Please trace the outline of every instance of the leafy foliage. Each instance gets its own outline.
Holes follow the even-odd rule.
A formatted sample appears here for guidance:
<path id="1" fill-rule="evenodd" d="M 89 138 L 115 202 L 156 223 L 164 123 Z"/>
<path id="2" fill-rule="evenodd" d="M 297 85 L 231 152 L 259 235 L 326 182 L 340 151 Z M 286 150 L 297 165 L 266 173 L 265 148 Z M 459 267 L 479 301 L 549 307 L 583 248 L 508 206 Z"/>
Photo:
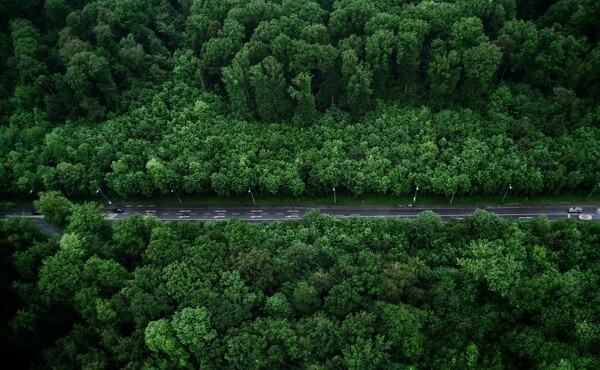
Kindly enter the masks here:
<path id="1" fill-rule="evenodd" d="M 2 318 L 1 357 L 15 359 L 20 367 L 105 368 L 599 368 L 598 226 L 538 219 L 516 224 L 479 210 L 466 220 L 445 225 L 434 213 L 424 213 L 417 221 L 348 219 L 338 220 L 312 213 L 299 222 L 251 225 L 236 221 L 220 224 L 162 224 L 154 218 L 133 217 L 110 224 L 94 203 L 74 205 L 64 196 L 97 197 L 98 188 L 125 198 L 166 194 L 244 194 L 250 189 L 259 194 L 296 196 L 330 194 L 331 188 L 354 195 L 410 195 L 414 190 L 448 197 L 461 194 L 500 195 L 512 184 L 512 193 L 521 196 L 588 191 L 600 181 L 600 43 L 598 1 L 438 0 L 434 1 L 300 0 L 273 1 L 167 0 L 0 1 L 0 193 L 5 196 L 40 192 L 35 205 L 49 223 L 64 230 L 63 236 L 47 238 L 26 220 L 0 220 Z"/>
<path id="2" fill-rule="evenodd" d="M 93 196 L 99 186 L 123 197 L 150 197 L 175 190 L 188 194 L 211 193 L 223 196 L 253 189 L 259 193 L 293 196 L 327 194 L 332 186 L 356 196 L 367 194 L 409 195 L 418 185 L 422 192 L 447 196 L 454 194 L 499 194 L 511 183 L 517 195 L 586 191 L 598 182 L 600 71 L 600 38 L 594 21 L 600 9 L 594 1 L 491 1 L 479 0 L 433 1 L 220 1 L 108 0 L 79 1 L 53 0 L 4 4 L 0 36 L 0 193 L 14 195 L 34 191 L 59 191 L 68 196 Z"/>
<path id="3" fill-rule="evenodd" d="M 151 217 L 118 220 L 98 228 L 94 206 L 88 203 L 75 209 L 61 238 L 46 238 L 30 222 L 15 218 L 0 220 L 3 274 L 2 348 L 26 367 L 69 367 L 264 368 L 448 368 L 515 368 L 527 363 L 530 368 L 577 367 L 597 368 L 600 363 L 598 336 L 598 244 L 600 233 L 597 224 L 567 220 L 551 222 L 542 217 L 522 222 L 505 220 L 481 210 L 461 221 L 445 224 L 429 211 L 416 220 L 351 218 L 337 219 L 314 212 L 298 221 L 251 225 L 241 221 L 163 224 Z M 134 247 L 123 244 L 125 238 L 135 231 Z"/>

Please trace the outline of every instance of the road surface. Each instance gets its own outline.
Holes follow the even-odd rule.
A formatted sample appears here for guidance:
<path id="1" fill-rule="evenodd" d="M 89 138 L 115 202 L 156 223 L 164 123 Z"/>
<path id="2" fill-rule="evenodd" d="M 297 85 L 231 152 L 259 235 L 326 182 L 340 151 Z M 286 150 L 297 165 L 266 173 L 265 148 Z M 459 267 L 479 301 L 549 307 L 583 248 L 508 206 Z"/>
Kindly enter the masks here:
<path id="1" fill-rule="evenodd" d="M 324 206 L 304 207 L 282 206 L 204 206 L 200 207 L 178 206 L 140 205 L 131 204 L 122 206 L 123 213 L 113 212 L 113 208 L 106 207 L 107 219 L 113 220 L 123 218 L 135 214 L 152 215 L 164 221 L 196 221 L 240 219 L 255 222 L 266 222 L 288 220 L 297 220 L 311 210 L 316 209 L 322 213 L 342 218 L 357 215 L 363 217 L 390 217 L 408 219 L 417 218 L 422 211 L 430 210 L 441 216 L 445 223 L 451 219 L 461 219 L 471 214 L 479 208 L 495 213 L 502 217 L 511 219 L 524 220 L 538 216 L 545 216 L 552 220 L 578 216 L 567 212 L 568 207 L 574 205 L 552 205 L 474 206 L 399 206 L 395 207 L 385 206 Z M 12 215 L 34 217 L 41 217 L 31 215 L 33 208 L 14 208 L 0 211 L 0 216 Z M 583 214 L 595 214 L 599 204 L 588 204 L 583 206 Z M 600 216 L 595 216 L 595 220 L 599 220 Z"/>

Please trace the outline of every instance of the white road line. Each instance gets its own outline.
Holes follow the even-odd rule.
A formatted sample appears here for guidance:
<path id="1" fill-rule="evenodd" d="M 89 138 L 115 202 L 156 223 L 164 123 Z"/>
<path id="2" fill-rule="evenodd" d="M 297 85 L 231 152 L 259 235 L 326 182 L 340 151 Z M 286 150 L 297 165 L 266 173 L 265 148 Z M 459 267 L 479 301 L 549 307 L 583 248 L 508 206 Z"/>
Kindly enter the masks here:
<path id="1" fill-rule="evenodd" d="M 519 213 L 511 214 L 495 213 L 496 215 L 501 216 L 524 216 L 522 217 L 529 216 L 533 217 L 540 216 L 549 216 L 564 215 L 564 211 L 563 213 L 551 213 L 535 214 Z"/>
<path id="2" fill-rule="evenodd" d="M 136 205 L 137 208 L 141 208 L 144 206 L 142 205 Z"/>
<path id="3" fill-rule="evenodd" d="M 251 210 L 250 212 L 258 213 L 262 213 L 264 211 L 262 210 Z"/>
<path id="4" fill-rule="evenodd" d="M 155 205 L 148 205 L 148 207 L 153 208 L 151 207 L 155 207 Z"/>
<path id="5" fill-rule="evenodd" d="M 126 208 L 132 207 L 132 205 L 125 205 Z"/>
<path id="6" fill-rule="evenodd" d="M 503 217 L 509 216 L 514 217 L 527 217 L 548 216 L 557 216 L 564 215 L 564 213 L 556 213 L 534 214 L 509 214 L 493 213 L 498 216 Z M 419 217 L 418 214 L 409 215 L 393 214 L 388 214 L 386 215 L 363 215 L 365 216 L 358 215 L 361 217 Z M 467 214 L 438 214 L 439 216 L 444 217 L 461 217 L 472 216 L 472 212 Z"/>
<path id="7" fill-rule="evenodd" d="M 249 217 L 252 219 L 257 218 L 262 218 L 262 216 L 260 215 L 253 215 Z"/>
<path id="8" fill-rule="evenodd" d="M 160 213 L 163 215 L 169 215 L 169 213 Z"/>
<path id="9" fill-rule="evenodd" d="M 292 213 L 299 213 L 299 210 L 288 210 L 285 212 Z"/>
<path id="10" fill-rule="evenodd" d="M 287 215 L 286 218 L 298 218 L 298 217 L 297 213 L 296 215 Z"/>
<path id="11" fill-rule="evenodd" d="M 242 219 L 248 222 L 261 222 L 268 221 L 277 222 L 298 221 L 302 219 L 300 218 L 281 219 L 271 218 L 255 218 L 251 219 L 249 218 L 247 219 Z M 191 219 L 187 219 L 188 221 L 193 222 L 205 222 L 209 221 L 226 222 L 232 220 L 224 217 L 226 216 L 213 216 L 213 219 L 197 219 L 199 220 Z M 164 218 L 160 221 L 183 221 L 178 218 Z"/>
<path id="12" fill-rule="evenodd" d="M 150 213 L 155 213 L 158 211 L 154 210 L 145 210 L 145 212 Z"/>
<path id="13" fill-rule="evenodd" d="M 185 213 L 187 212 L 188 213 L 192 211 L 190 210 L 181 210 L 178 212 Z"/>
<path id="14" fill-rule="evenodd" d="M 246 221 L 250 222 L 265 221 L 281 222 L 294 221 L 299 221 L 302 219 L 300 218 L 291 218 L 287 219 L 275 218 L 261 218 L 259 219 L 247 219 Z M 227 220 L 222 220 L 225 221 Z"/>
<path id="15" fill-rule="evenodd" d="M 216 210 L 213 212 L 218 213 L 223 213 L 228 211 L 226 210 Z"/>
<path id="16" fill-rule="evenodd" d="M 235 216 L 236 215 L 240 215 L 240 213 L 239 212 L 235 212 L 231 214 Z"/>
<path id="17" fill-rule="evenodd" d="M 183 215 L 178 217 L 180 219 L 185 218 L 189 218 L 189 216 L 187 215 Z"/>

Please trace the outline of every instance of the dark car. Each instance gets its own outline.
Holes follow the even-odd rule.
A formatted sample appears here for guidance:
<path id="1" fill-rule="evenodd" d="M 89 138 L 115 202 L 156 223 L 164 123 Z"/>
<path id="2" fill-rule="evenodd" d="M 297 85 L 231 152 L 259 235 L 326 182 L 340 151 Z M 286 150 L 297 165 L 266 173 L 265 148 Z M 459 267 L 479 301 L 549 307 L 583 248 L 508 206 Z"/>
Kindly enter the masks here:
<path id="1" fill-rule="evenodd" d="M 113 211 L 111 212 L 116 213 L 122 213 L 125 211 L 121 208 L 115 208 L 111 210 Z"/>

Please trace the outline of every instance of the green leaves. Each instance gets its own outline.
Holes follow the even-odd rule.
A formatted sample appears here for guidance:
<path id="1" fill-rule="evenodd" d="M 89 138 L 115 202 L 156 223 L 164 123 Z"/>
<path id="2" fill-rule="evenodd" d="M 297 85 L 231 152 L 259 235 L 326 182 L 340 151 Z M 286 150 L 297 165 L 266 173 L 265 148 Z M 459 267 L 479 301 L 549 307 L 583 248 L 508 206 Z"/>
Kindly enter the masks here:
<path id="1" fill-rule="evenodd" d="M 149 176 L 152 181 L 154 186 L 159 189 L 162 194 L 167 194 L 172 190 L 178 188 L 176 185 L 177 175 L 170 166 L 162 161 L 157 160 L 156 158 L 151 158 L 146 164 L 146 168 Z"/>
<path id="2" fill-rule="evenodd" d="M 524 267 L 522 262 L 504 246 L 502 242 L 495 242 L 482 240 L 470 244 L 465 258 L 459 258 L 457 262 L 463 268 L 467 274 L 471 276 L 477 281 L 485 281 L 490 290 L 500 294 L 503 298 L 513 293 L 520 280 L 520 274 Z"/>
<path id="3" fill-rule="evenodd" d="M 242 119 L 251 117 L 250 98 L 249 54 L 248 50 L 244 49 L 237 53 L 230 66 L 224 67 L 222 70 L 223 79 L 231 107 L 235 117 Z"/>
<path id="4" fill-rule="evenodd" d="M 460 78 L 459 56 L 456 51 L 453 50 L 447 53 L 435 55 L 433 61 L 429 64 L 427 72 L 431 85 L 431 93 L 438 98 L 446 98 L 453 93 L 456 86 Z"/>
<path id="5" fill-rule="evenodd" d="M 284 75 L 283 65 L 278 62 L 272 57 L 269 56 L 256 66 L 251 67 L 250 72 L 250 79 L 255 95 L 255 103 L 261 119 L 268 122 L 276 122 L 288 118 L 290 110 L 290 104 L 287 98 L 287 94 L 286 83 Z"/>
<path id="6" fill-rule="evenodd" d="M 301 282 L 295 287 L 292 298 L 294 307 L 303 315 L 307 316 L 315 312 L 321 305 L 321 300 L 318 293 L 315 288 L 305 282 Z"/>
<path id="7" fill-rule="evenodd" d="M 386 341 L 391 348 L 393 356 L 414 364 L 422 360 L 424 354 L 424 350 L 423 346 L 426 339 L 423 328 L 427 320 L 427 311 L 416 309 L 412 305 L 382 303 L 384 302 L 377 302 L 377 306 L 383 327 Z"/>
<path id="8" fill-rule="evenodd" d="M 265 304 L 264 310 L 268 315 L 276 318 L 280 318 L 289 319 L 293 314 L 292 307 L 286 297 L 281 293 L 277 293 L 273 296 L 268 298 Z"/>
<path id="9" fill-rule="evenodd" d="M 72 212 L 73 204 L 59 192 L 53 191 L 41 193 L 40 194 L 39 200 L 34 201 L 34 205 L 38 211 L 44 214 L 46 221 L 51 225 L 60 228 L 62 228 L 67 225 L 67 219 L 71 216 Z"/>
<path id="10" fill-rule="evenodd" d="M 146 328 L 144 333 L 144 337 L 146 345 L 151 351 L 160 356 L 164 356 L 167 360 L 167 364 L 176 368 L 185 368 L 189 367 L 188 360 L 188 355 L 182 347 L 170 322 L 164 319 L 150 322 Z"/>
<path id="11" fill-rule="evenodd" d="M 449 43 L 451 47 L 461 53 L 465 49 L 477 46 L 487 41 L 487 37 L 485 36 L 481 19 L 474 17 L 463 18 L 452 25 L 452 30 L 451 30 Z"/>
<path id="12" fill-rule="evenodd" d="M 372 369 L 374 370 L 383 367 L 387 367 L 389 355 L 387 352 L 389 350 L 389 346 L 385 341 L 384 336 L 378 336 L 374 339 L 376 340 L 359 338 L 355 344 L 351 345 L 348 349 L 344 351 L 344 362 L 348 369 L 356 370 L 361 369 Z"/>
<path id="13" fill-rule="evenodd" d="M 442 366 L 450 363 L 471 369 L 490 363 L 497 367 L 511 367 L 524 361 L 542 365 L 564 363 L 591 364 L 597 327 L 595 230 L 594 225 L 572 222 L 508 221 L 481 210 L 463 221 L 445 224 L 431 212 L 423 213 L 417 221 L 351 218 L 340 220 L 315 213 L 296 223 L 250 224 L 239 221 L 194 225 L 186 223 L 161 225 L 157 220 L 139 218 L 99 227 L 92 203 L 76 207 L 57 251 L 51 245 L 28 247 L 37 237 L 21 223 L 1 222 L 0 244 L 20 252 L 3 255 L 5 266 L 15 265 L 5 280 L 24 303 L 11 302 L 10 336 L 21 342 L 43 332 L 51 339 L 38 346 L 45 349 L 45 362 L 137 364 L 170 368 L 228 367 L 239 368 L 324 367 L 373 368 Z M 114 250 L 92 249 L 88 240 L 102 240 Z M 130 250 L 115 254 L 114 248 L 127 247 L 127 239 L 135 234 Z M 134 255 L 140 251 L 148 243 L 144 259 Z M 103 236 L 98 235 L 104 227 L 116 229 Z M 15 229 L 31 234 L 16 239 Z M 124 267 L 113 256 L 128 262 Z M 38 271 L 36 259 L 43 259 Z"/>
<path id="14" fill-rule="evenodd" d="M 60 250 L 53 256 L 48 257 L 44 260 L 39 273 L 38 289 L 42 300 L 48 304 L 58 302 L 68 303 L 72 301 L 75 293 L 81 287 L 82 281 L 82 271 L 86 252 L 83 239 L 75 234 L 64 234 L 61 239 L 60 246 Z"/>
<path id="15" fill-rule="evenodd" d="M 296 113 L 294 119 L 301 125 L 311 125 L 317 118 L 317 112 L 315 104 L 315 98 L 312 92 L 312 76 L 307 73 L 303 72 L 297 75 L 292 81 L 292 85 L 287 89 L 290 96 L 297 101 Z"/>
<path id="16" fill-rule="evenodd" d="M 381 274 L 381 282 L 383 295 L 386 300 L 393 303 L 407 302 L 416 305 L 426 299 L 425 289 L 429 275 L 429 269 L 423 262 L 418 259 L 412 258 L 405 263 L 396 262 L 386 267 Z"/>
<path id="17" fill-rule="evenodd" d="M 584 128 L 593 143 L 599 134 L 590 128 L 594 126 L 598 54 L 593 42 L 598 36 L 584 16 L 598 12 L 593 3 L 562 1 L 549 7 L 516 6 L 514 0 L 490 1 L 478 0 L 367 3 L 361 0 L 331 2 L 301 1 L 268 2 L 130 1 L 120 2 L 97 0 L 86 5 L 58 0 L 8 7 L 5 28 L 0 30 L 0 59 L 3 120 L 0 176 L 8 193 L 58 188 L 68 195 L 84 196 L 94 191 L 91 185 L 106 182 L 112 191 L 123 197 L 150 196 L 168 193 L 174 185 L 191 194 L 212 193 L 222 196 L 247 192 L 248 187 L 273 195 L 325 194 L 334 182 L 355 196 L 367 194 L 407 195 L 418 181 L 425 191 L 449 197 L 453 194 L 496 194 L 508 178 L 518 182 L 523 195 L 576 191 L 598 172 L 594 161 L 583 157 L 595 150 L 593 145 L 580 153 L 564 153 L 580 139 L 565 127 Z M 480 141 L 489 153 L 479 169 L 462 169 L 461 149 L 473 139 Z M 321 151 L 328 141 L 341 140 L 347 153 L 334 159 Z M 437 146 L 438 151 L 415 160 L 416 148 L 425 142 Z M 420 107 L 452 110 L 455 118 L 439 111 L 422 117 Z M 274 133 L 282 136 L 274 148 L 269 142 Z M 548 136 L 557 144 L 545 149 Z"/>
<path id="18" fill-rule="evenodd" d="M 172 320 L 172 325 L 177 337 L 182 344 L 188 348 L 188 351 L 194 355 L 201 365 L 206 357 L 205 352 L 213 340 L 217 337 L 217 333 L 211 328 L 210 317 L 210 313 L 203 307 L 198 308 L 185 308 L 175 313 Z"/>

